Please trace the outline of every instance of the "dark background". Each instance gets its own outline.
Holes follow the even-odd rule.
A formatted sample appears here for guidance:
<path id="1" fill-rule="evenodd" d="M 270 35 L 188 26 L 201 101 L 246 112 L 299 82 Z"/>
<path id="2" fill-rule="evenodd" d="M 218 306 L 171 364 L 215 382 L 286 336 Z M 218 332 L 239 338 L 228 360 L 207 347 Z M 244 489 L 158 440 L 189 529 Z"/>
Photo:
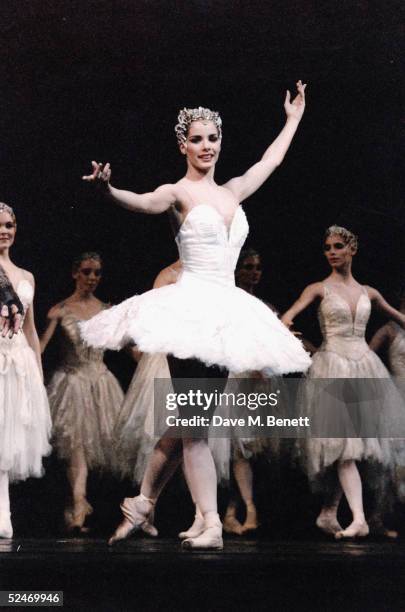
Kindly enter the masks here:
<path id="1" fill-rule="evenodd" d="M 244 171 L 262 155 L 284 123 L 284 94 L 300 78 L 307 83 L 307 111 L 287 158 L 268 183 L 244 204 L 251 228 L 248 244 L 261 251 L 266 268 L 260 294 L 283 310 L 306 284 L 320 279 L 328 274 L 321 250 L 322 231 L 333 222 L 346 226 L 360 236 L 360 246 L 354 267 L 358 281 L 378 287 L 391 301 L 403 276 L 403 240 L 405 213 L 401 200 L 400 147 L 404 122 L 401 83 L 401 7 L 401 1 L 254 1 L 40 0 L 0 2 L 0 166 L 1 172 L 0 199 L 14 205 L 19 225 L 13 256 L 16 263 L 32 271 L 37 279 L 37 322 L 42 331 L 48 308 L 71 292 L 70 263 L 83 250 L 100 250 L 105 260 L 105 276 L 98 295 L 113 302 L 150 288 L 157 271 L 177 258 L 167 217 L 136 215 L 105 202 L 80 177 L 90 170 L 90 160 L 111 161 L 114 185 L 141 192 L 181 178 L 185 163 L 178 151 L 173 129 L 179 108 L 203 105 L 220 111 L 224 125 L 223 148 L 216 175 L 219 183 Z M 126 384 L 132 368 L 125 358 L 111 359 L 112 367 Z M 317 339 L 314 311 L 298 324 L 308 336 Z M 374 318 L 371 329 L 381 322 Z"/>

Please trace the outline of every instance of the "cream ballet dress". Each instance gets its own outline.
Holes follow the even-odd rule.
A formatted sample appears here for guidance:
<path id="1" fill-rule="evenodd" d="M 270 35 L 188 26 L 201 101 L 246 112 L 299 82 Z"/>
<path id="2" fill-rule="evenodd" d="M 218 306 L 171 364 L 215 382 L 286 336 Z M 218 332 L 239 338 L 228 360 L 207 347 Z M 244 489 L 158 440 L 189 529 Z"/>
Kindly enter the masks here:
<path id="1" fill-rule="evenodd" d="M 328 283 L 324 283 L 324 296 L 317 311 L 323 338 L 322 346 L 313 356 L 312 365 L 302 386 L 299 400 L 301 412 L 310 418 L 312 431 L 324 432 L 332 437 L 310 437 L 300 442 L 306 469 L 310 476 L 315 476 L 336 461 L 370 459 L 390 466 L 403 461 L 403 442 L 395 437 L 396 433 L 405 432 L 405 405 L 389 373 L 377 355 L 369 348 L 364 336 L 372 305 L 364 286 L 353 316 L 349 304 Z M 337 379 L 339 392 L 348 393 L 346 400 L 331 393 L 319 393 L 319 386 L 310 384 L 316 379 L 322 379 L 319 384 L 330 385 Z M 348 382 L 347 390 L 339 379 L 374 379 L 357 384 Z M 351 412 L 351 399 L 356 394 L 356 413 Z M 358 431 L 372 432 L 373 436 L 355 437 Z"/>
<path id="2" fill-rule="evenodd" d="M 48 394 L 53 424 L 53 439 L 59 456 L 67 460 L 78 447 L 84 450 L 87 465 L 91 468 L 110 468 L 112 461 L 113 433 L 123 400 L 123 392 L 118 382 L 103 362 L 103 350 L 86 347 L 80 336 L 79 319 L 63 305 L 63 313 L 60 323 L 62 334 L 62 348 L 63 358 L 62 367 L 55 372 L 48 387 Z"/>
<path id="3" fill-rule="evenodd" d="M 0 336 L 0 470 L 8 472 L 10 481 L 23 480 L 31 476 L 38 477 L 43 475 L 42 457 L 52 452 L 49 442 L 51 422 L 47 397 L 35 355 L 28 343 L 23 331 L 21 330 L 11 338 Z M 25 314 L 32 304 L 34 293 L 33 287 L 29 281 L 21 280 L 18 284 L 16 291 L 24 307 Z"/>

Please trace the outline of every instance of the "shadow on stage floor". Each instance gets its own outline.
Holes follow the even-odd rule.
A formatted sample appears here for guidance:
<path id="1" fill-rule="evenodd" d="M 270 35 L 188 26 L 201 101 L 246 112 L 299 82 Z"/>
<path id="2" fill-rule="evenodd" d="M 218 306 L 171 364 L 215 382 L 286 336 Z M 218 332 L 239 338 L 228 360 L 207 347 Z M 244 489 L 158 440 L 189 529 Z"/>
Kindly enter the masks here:
<path id="1" fill-rule="evenodd" d="M 313 610 L 331 611 L 364 610 L 392 611 L 405 609 L 405 586 L 403 578 L 405 567 L 405 543 L 363 542 L 280 541 L 226 538 L 224 551 L 201 553 L 182 551 L 179 542 L 173 539 L 149 539 L 136 537 L 113 547 L 108 547 L 104 539 L 30 539 L 0 540 L 0 586 L 2 590 L 64 590 L 64 610 L 223 610 Z"/>

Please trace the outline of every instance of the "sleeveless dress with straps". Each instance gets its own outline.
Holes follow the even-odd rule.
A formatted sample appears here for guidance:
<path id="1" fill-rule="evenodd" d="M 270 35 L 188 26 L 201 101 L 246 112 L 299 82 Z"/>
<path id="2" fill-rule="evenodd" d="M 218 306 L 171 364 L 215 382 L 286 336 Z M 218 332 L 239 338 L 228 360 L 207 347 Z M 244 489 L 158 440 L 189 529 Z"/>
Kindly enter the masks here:
<path id="1" fill-rule="evenodd" d="M 103 350 L 86 347 L 81 340 L 79 328 L 79 320 L 64 304 L 60 324 L 62 335 L 62 365 L 54 374 L 48 386 L 48 394 L 52 417 L 54 442 L 59 456 L 64 459 L 69 459 L 73 451 L 78 448 L 83 448 L 88 466 L 92 468 L 97 467 L 110 467 L 112 462 L 113 432 L 123 400 L 123 392 L 117 380 L 104 364 L 103 357 Z"/>
<path id="2" fill-rule="evenodd" d="M 371 310 L 371 304 L 366 288 L 362 287 L 353 316 L 349 303 L 329 284 L 324 282 L 324 297 L 319 305 L 318 316 L 323 338 L 322 346 L 313 356 L 313 361 L 307 375 L 308 383 L 303 382 L 300 400 L 302 412 L 309 417 L 313 430 L 328 432 L 339 432 L 339 437 L 310 437 L 300 442 L 309 476 L 315 476 L 336 461 L 369 459 L 391 466 L 404 460 L 404 443 L 398 438 L 392 439 L 396 432 L 405 432 L 405 405 L 388 371 L 377 355 L 369 348 L 364 336 Z M 344 402 L 332 393 L 317 393 L 310 381 L 323 378 L 320 384 L 330 385 L 336 379 L 375 379 L 357 385 L 348 383 L 346 396 L 343 382 L 338 384 L 346 398 Z M 373 437 L 355 437 L 358 431 L 373 431 Z M 353 396 L 355 400 L 355 414 L 351 409 Z"/>

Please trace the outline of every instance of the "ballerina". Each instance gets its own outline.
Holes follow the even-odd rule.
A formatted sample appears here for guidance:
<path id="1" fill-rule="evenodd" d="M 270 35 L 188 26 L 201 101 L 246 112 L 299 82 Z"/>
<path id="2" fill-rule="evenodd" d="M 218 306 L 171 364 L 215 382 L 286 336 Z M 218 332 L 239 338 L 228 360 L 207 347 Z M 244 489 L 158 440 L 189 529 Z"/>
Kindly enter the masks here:
<path id="1" fill-rule="evenodd" d="M 48 394 L 53 423 L 53 439 L 59 457 L 67 462 L 67 475 L 71 491 L 71 500 L 64 514 L 66 528 L 70 531 L 86 532 L 85 521 L 87 516 L 91 514 L 93 509 L 87 500 L 87 479 L 89 469 L 102 468 L 110 469 L 112 461 L 111 449 L 113 441 L 113 432 L 123 399 L 123 393 L 117 380 L 104 364 L 103 351 L 84 347 L 79 334 L 79 322 L 87 319 L 110 306 L 100 301 L 94 294 L 101 278 L 102 270 L 102 262 L 100 256 L 92 251 L 81 254 L 73 263 L 72 274 L 75 281 L 75 290 L 69 297 L 51 308 L 48 314 L 48 325 L 41 339 L 41 348 L 43 352 L 59 327 L 61 331 L 63 358 L 62 365 L 54 374 L 48 387 Z"/>
<path id="2" fill-rule="evenodd" d="M 285 98 L 286 124 L 260 160 L 243 175 L 221 186 L 215 184 L 214 171 L 221 147 L 222 127 L 218 113 L 202 108 L 181 110 L 176 130 L 180 150 L 187 160 L 187 173 L 178 183 L 163 185 L 151 193 L 139 194 L 117 189 L 110 185 L 111 165 L 92 162 L 93 172 L 82 179 L 100 186 L 111 200 L 130 210 L 155 214 L 170 211 L 179 229 L 176 238 L 183 267 L 181 278 L 177 283 L 154 290 L 128 300 L 82 325 L 83 338 L 89 345 L 116 349 L 129 341 L 134 341 L 142 352 L 167 354 L 170 372 L 175 389 L 179 378 L 213 378 L 226 380 L 228 369 L 236 372 L 269 368 L 275 373 L 306 370 L 310 364 L 310 359 L 300 343 L 262 302 L 235 287 L 233 273 L 239 252 L 248 232 L 246 217 L 239 204 L 257 190 L 283 160 L 303 115 L 305 104 L 305 87 L 300 80 L 297 84 L 298 94 L 292 102 L 288 91 Z M 214 463 L 206 438 L 173 438 L 165 435 L 156 445 L 147 465 L 139 497 L 125 499 L 121 507 L 125 517 L 109 543 L 125 538 L 149 520 L 160 491 L 183 459 L 190 491 L 204 518 L 204 530 L 198 537 L 185 539 L 184 548 L 222 548 L 222 527 L 217 510 L 217 483 Z M 241 320 L 250 322 L 245 328 L 241 328 Z M 218 388 L 226 384 L 218 382 Z"/>
<path id="3" fill-rule="evenodd" d="M 34 321 L 33 302 L 35 288 L 34 277 L 30 272 L 18 267 L 11 261 L 9 251 L 14 242 L 16 234 L 16 219 L 13 209 L 6 204 L 0 202 L 0 264 L 19 302 L 23 306 L 19 332 L 0 336 L 0 394 L 1 398 L 0 411 L 0 538 L 11 538 L 13 534 L 10 510 L 9 483 L 32 477 L 39 477 L 43 476 L 42 458 L 50 453 L 51 449 L 49 442 L 51 423 L 47 398 L 43 380 L 39 343 Z"/>
<path id="4" fill-rule="evenodd" d="M 331 269 L 331 274 L 323 281 L 307 286 L 300 297 L 282 317 L 284 324 L 291 326 L 295 317 L 313 302 L 320 301 L 318 315 L 324 340 L 322 345 L 313 357 L 313 363 L 308 373 L 310 379 L 368 378 L 387 379 L 386 397 L 381 400 L 378 412 L 384 416 L 385 410 L 388 418 L 401 411 L 402 403 L 386 369 L 378 357 L 369 348 L 365 340 L 365 330 L 372 306 L 377 308 L 401 325 L 405 326 L 405 315 L 391 307 L 376 289 L 360 285 L 352 276 L 352 260 L 357 251 L 357 237 L 345 228 L 334 225 L 326 230 L 324 242 L 324 252 Z M 336 467 L 338 479 L 335 483 L 331 499 L 325 502 L 316 522 L 320 529 L 338 538 L 363 537 L 369 534 L 369 527 L 365 519 L 363 506 L 362 485 L 356 461 L 363 459 L 373 460 L 382 465 L 387 452 L 385 441 L 374 438 L 352 438 L 348 432 L 346 437 L 312 438 L 305 440 L 306 466 L 311 479 L 321 475 L 329 468 Z M 315 397 L 306 397 L 304 406 L 313 420 L 339 420 L 343 429 L 350 431 L 350 420 L 325 406 L 318 405 Z M 343 491 L 353 515 L 353 521 L 346 529 L 342 529 L 337 519 L 337 513 Z"/>
<path id="5" fill-rule="evenodd" d="M 256 453 L 263 449 L 262 441 L 254 439 L 250 441 L 232 441 L 232 453 L 233 457 L 232 464 L 233 473 L 240 496 L 244 504 L 246 513 L 245 520 L 242 525 L 237 518 L 238 500 L 235 490 L 231 489 L 231 493 L 224 517 L 223 525 L 225 532 L 241 535 L 250 531 L 255 531 L 259 525 L 253 494 L 253 472 L 249 459 Z M 241 251 L 235 270 L 236 285 L 253 296 L 262 277 L 262 266 L 260 254 L 252 248 Z M 277 314 L 277 309 L 271 304 L 266 304 Z M 245 373 L 247 379 L 250 373 Z"/>

